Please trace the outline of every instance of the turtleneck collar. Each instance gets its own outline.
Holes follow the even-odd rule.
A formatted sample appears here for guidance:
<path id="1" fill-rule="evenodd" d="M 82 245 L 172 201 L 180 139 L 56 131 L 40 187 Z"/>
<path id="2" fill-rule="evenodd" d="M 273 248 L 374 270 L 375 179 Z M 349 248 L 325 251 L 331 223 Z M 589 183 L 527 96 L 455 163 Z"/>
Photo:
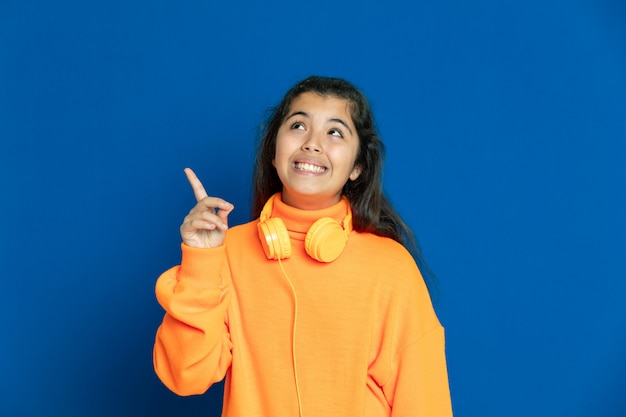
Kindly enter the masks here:
<path id="1" fill-rule="evenodd" d="M 348 213 L 349 209 L 349 202 L 345 196 L 336 204 L 327 208 L 316 210 L 304 210 L 295 208 L 286 204 L 282 200 L 282 194 L 278 193 L 271 197 L 273 200 L 273 207 L 271 217 L 277 217 L 282 219 L 291 235 L 300 234 L 305 234 L 314 222 L 323 217 L 330 217 L 336 220 L 341 224 Z"/>

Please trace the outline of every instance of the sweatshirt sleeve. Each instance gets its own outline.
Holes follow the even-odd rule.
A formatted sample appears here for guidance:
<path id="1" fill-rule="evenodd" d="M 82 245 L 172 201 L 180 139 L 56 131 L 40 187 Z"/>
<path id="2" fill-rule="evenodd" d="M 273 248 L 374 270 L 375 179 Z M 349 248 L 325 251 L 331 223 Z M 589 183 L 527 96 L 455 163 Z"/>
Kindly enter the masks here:
<path id="1" fill-rule="evenodd" d="M 384 372 L 378 373 L 384 395 L 391 408 L 391 417 L 452 417 L 452 411 L 445 352 L 444 329 L 440 323 L 433 308 L 427 287 L 416 265 L 412 262 L 403 262 L 401 258 L 391 264 L 397 268 L 391 271 L 398 275 L 394 283 L 394 289 L 389 304 L 389 313 L 381 358 Z"/>
<path id="2" fill-rule="evenodd" d="M 231 353 L 232 347 L 228 329 L 226 312 L 229 304 L 232 290 L 227 265 L 224 246 L 207 249 L 193 248 L 182 243 L 182 264 L 172 268 L 162 274 L 157 281 L 156 288 L 157 300 L 166 312 L 162 322 L 157 331 L 153 354 L 154 369 L 161 380 L 170 390 L 179 395 L 202 394 L 214 383 L 222 380 L 231 364 L 232 357 Z"/>
<path id="3" fill-rule="evenodd" d="M 452 417 L 452 412 L 446 365 L 443 327 L 439 326 L 427 333 L 419 340 L 405 348 L 396 358 L 391 376 L 383 388 L 392 405 L 392 416 L 437 417 Z"/>

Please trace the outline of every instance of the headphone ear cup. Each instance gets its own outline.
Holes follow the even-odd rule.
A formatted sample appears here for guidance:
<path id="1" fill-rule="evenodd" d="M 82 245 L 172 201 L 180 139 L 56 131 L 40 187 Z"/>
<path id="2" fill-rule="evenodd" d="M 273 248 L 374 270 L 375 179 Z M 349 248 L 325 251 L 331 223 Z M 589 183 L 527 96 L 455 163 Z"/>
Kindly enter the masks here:
<path id="1" fill-rule="evenodd" d="M 258 222 L 258 231 L 260 240 L 264 251 L 267 258 L 275 260 L 288 258 L 292 255 L 290 240 L 288 231 L 282 219 L 278 218 L 271 218 L 263 222 Z"/>
<path id="2" fill-rule="evenodd" d="M 338 258 L 345 246 L 347 241 L 346 231 L 342 227 L 337 221 L 329 217 L 325 217 L 317 220 L 309 229 L 305 238 L 305 250 L 312 258 L 325 263 L 331 262 Z"/>

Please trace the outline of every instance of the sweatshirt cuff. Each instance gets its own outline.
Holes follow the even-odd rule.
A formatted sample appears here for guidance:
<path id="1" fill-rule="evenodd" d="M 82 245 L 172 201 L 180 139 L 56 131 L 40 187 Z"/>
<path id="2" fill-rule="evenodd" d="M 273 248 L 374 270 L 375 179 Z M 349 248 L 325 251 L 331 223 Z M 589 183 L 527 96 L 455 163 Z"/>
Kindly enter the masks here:
<path id="1" fill-rule="evenodd" d="M 225 254 L 225 249 L 224 245 L 212 248 L 197 248 L 181 243 L 182 258 L 179 278 L 187 281 L 191 281 L 201 288 L 218 287 L 220 284 L 220 270 Z"/>

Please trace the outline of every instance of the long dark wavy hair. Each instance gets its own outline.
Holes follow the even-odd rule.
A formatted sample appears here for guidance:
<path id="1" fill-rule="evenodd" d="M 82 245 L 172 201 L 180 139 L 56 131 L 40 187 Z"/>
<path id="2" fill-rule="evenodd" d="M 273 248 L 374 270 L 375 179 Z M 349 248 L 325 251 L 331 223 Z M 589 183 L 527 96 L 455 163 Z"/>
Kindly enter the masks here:
<path id="1" fill-rule="evenodd" d="M 260 139 L 257 150 L 254 170 L 251 214 L 253 219 L 258 217 L 266 201 L 274 194 L 282 190 L 282 184 L 272 163 L 275 156 L 277 135 L 279 129 L 290 109 L 293 100 L 303 93 L 311 92 L 324 96 L 330 96 L 345 100 L 350 104 L 351 116 L 359 138 L 359 146 L 355 166 L 360 166 L 361 173 L 356 180 L 347 182 L 343 188 L 343 194 L 351 201 L 353 229 L 360 232 L 368 232 L 390 238 L 402 244 L 413 256 L 428 284 L 435 284 L 436 278 L 424 260 L 421 250 L 410 229 L 396 211 L 384 193 L 382 185 L 382 174 L 385 151 L 384 145 L 377 132 L 369 103 L 364 94 L 353 84 L 343 79 L 317 76 L 311 76 L 297 83 L 287 92 L 278 106 L 273 109 L 267 122 L 262 126 Z M 432 292 L 432 285 L 428 285 Z"/>

